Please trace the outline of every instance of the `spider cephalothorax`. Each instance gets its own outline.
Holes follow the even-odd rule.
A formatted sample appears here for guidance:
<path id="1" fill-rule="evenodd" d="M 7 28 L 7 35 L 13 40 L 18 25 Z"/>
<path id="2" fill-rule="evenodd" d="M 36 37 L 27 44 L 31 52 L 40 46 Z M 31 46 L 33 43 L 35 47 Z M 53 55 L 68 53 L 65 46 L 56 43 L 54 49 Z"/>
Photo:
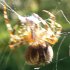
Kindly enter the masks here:
<path id="1" fill-rule="evenodd" d="M 26 57 L 25 55 L 27 63 L 35 65 L 43 63 L 48 63 L 52 61 L 53 55 L 53 51 L 51 46 L 49 45 L 55 44 L 58 40 L 60 36 L 61 30 L 62 28 L 60 24 L 56 22 L 55 17 L 53 14 L 48 11 L 44 10 L 42 10 L 50 15 L 50 18 L 47 19 L 47 21 L 41 18 L 38 14 L 34 13 L 30 16 L 23 17 L 19 15 L 9 7 L 6 3 L 5 1 L 4 3 L 4 16 L 5 20 L 10 36 L 10 42 L 9 47 L 12 49 L 16 47 L 14 46 L 18 46 L 20 47 L 22 45 L 27 44 L 29 45 L 28 49 L 26 53 Z M 14 27 L 15 29 L 12 28 L 10 23 L 9 22 L 6 10 L 6 6 L 14 12 L 18 17 L 21 22 L 20 27 L 17 23 L 16 26 L 18 27 Z"/>

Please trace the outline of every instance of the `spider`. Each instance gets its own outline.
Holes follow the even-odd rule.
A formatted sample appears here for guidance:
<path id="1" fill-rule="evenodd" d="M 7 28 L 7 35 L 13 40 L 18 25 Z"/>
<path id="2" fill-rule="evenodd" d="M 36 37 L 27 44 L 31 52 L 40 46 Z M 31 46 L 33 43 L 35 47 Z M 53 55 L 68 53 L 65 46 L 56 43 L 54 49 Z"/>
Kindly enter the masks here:
<path id="1" fill-rule="evenodd" d="M 53 58 L 53 52 L 52 45 L 54 45 L 57 41 L 58 43 L 58 40 L 60 36 L 62 28 L 62 26 L 58 23 L 56 21 L 55 17 L 51 12 L 44 10 L 42 10 L 50 16 L 47 20 L 47 21 L 40 17 L 38 14 L 34 13 L 30 16 L 27 16 L 23 17 L 18 14 L 6 4 L 6 3 L 5 1 L 3 5 L 4 11 L 4 17 L 5 21 L 10 37 L 10 41 L 9 46 L 11 49 L 15 49 L 16 47 L 20 47 L 22 45 L 28 45 L 28 49 L 26 50 L 25 57 L 26 62 L 31 65 L 36 65 L 47 64 L 51 62 Z M 7 15 L 7 7 L 18 16 L 18 18 L 21 22 L 21 24 L 19 25 L 17 24 L 13 27 L 15 28 L 12 28 Z"/>

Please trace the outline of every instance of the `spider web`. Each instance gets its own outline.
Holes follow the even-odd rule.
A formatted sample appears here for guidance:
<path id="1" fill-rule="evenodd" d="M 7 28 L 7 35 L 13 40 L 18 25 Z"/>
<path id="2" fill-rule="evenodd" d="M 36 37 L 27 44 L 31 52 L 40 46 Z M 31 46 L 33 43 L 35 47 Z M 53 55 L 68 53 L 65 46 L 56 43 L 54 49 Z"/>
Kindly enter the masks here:
<path id="1" fill-rule="evenodd" d="M 68 58 L 69 57 L 70 57 L 70 44 L 69 47 L 69 55 L 68 57 L 64 57 L 60 59 L 59 60 L 59 56 L 61 48 L 61 47 L 66 38 L 70 33 L 70 32 L 64 32 L 60 34 L 64 35 L 58 47 L 56 55 L 55 65 L 55 69 L 53 70 L 58 70 L 58 62 L 61 61 L 62 61 Z M 0 66 L 3 61 L 5 56 L 5 55 L 8 50 L 8 46 L 6 46 L 5 50 L 1 51 L 3 52 L 0 52 L 4 54 L 0 55 L 1 56 L 0 61 Z M 4 70 L 6 68 L 7 64 L 12 53 L 12 52 L 11 50 L 8 54 L 6 59 L 4 60 L 6 60 L 4 66 L 5 64 L 5 66 Z M 70 22 L 67 18 L 62 10 L 59 10 L 57 13 L 61 12 L 63 16 L 69 25 L 70 25 Z M 39 70 L 41 68 L 39 67 L 35 68 L 33 69 L 35 70 Z M 24 63 L 23 68 L 19 69 L 22 70 L 23 70 L 26 64 L 27 63 Z M 0 39 L 0 43 L 6 44 L 5 43 L 5 42 L 1 40 Z M 9 9 L 8 9 L 8 10 L 12 11 Z M 3 5 L 3 4 L 2 3 L 2 5 Z M 54 62 L 53 61 L 53 63 L 54 63 Z"/>

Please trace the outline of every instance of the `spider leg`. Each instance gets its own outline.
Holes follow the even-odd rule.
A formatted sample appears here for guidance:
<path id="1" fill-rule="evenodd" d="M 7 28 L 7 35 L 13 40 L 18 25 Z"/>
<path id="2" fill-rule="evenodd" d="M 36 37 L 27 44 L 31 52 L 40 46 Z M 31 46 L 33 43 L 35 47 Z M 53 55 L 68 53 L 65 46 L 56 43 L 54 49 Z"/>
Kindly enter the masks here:
<path id="1" fill-rule="evenodd" d="M 20 43 L 17 43 L 13 41 L 14 42 L 11 41 L 9 45 L 10 49 L 14 49 L 20 45 Z"/>
<path id="2" fill-rule="evenodd" d="M 12 28 L 7 15 L 7 9 L 5 4 L 3 5 L 4 9 L 4 16 L 6 25 L 11 39 L 10 42 L 9 47 L 12 49 L 14 49 L 16 45 L 17 46 L 19 44 L 21 43 L 18 41 L 20 41 L 20 37 L 17 35 L 15 35 L 15 29 L 17 28 L 14 28 L 14 31 Z"/>
<path id="3" fill-rule="evenodd" d="M 50 21 L 49 25 L 50 23 L 50 27 L 53 33 L 48 40 L 48 42 L 52 43 L 50 44 L 55 44 L 58 40 L 58 39 L 60 36 L 62 28 L 62 26 L 56 22 L 55 17 L 53 14 L 48 11 L 44 10 L 42 10 L 50 15 L 50 18 L 48 20 Z"/>
<path id="4" fill-rule="evenodd" d="M 10 49 L 14 49 L 15 45 L 13 42 L 9 42 L 11 43 L 9 45 Z"/>
<path id="5" fill-rule="evenodd" d="M 56 22 L 55 17 L 53 14 L 48 11 L 44 10 L 43 11 L 49 14 L 50 18 L 48 19 L 50 22 L 50 26 L 52 29 L 54 33 L 57 37 L 59 37 L 62 29 L 62 26 L 58 23 Z"/>
<path id="6" fill-rule="evenodd" d="M 24 42 L 24 38 L 20 38 L 18 35 L 14 35 L 10 38 L 10 42 L 9 47 L 12 49 L 16 49 L 14 48 L 19 47 L 24 44 L 25 40 Z"/>
<path id="7" fill-rule="evenodd" d="M 55 20 L 55 16 L 53 14 L 46 10 L 43 10 L 43 12 L 45 12 L 51 16 L 49 17 L 53 20 Z"/>
<path id="8" fill-rule="evenodd" d="M 13 30 L 9 21 L 7 14 L 7 9 L 5 4 L 3 5 L 4 11 L 4 17 L 6 25 L 7 28 L 10 35 L 10 36 L 13 35 Z"/>

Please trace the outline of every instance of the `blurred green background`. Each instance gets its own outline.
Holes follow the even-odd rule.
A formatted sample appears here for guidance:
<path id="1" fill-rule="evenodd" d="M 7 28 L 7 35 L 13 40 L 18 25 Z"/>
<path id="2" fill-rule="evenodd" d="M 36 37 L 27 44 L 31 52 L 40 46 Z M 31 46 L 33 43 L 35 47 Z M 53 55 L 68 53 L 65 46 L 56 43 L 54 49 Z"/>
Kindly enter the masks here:
<path id="1" fill-rule="evenodd" d="M 70 70 L 70 52 L 69 54 L 70 50 L 69 48 L 70 42 L 70 34 L 68 34 L 69 31 L 70 33 L 70 24 L 68 23 L 64 17 L 61 12 L 58 11 L 62 10 L 65 15 L 70 22 L 70 0 L 6 0 L 7 4 L 13 8 L 16 12 L 23 16 L 29 15 L 34 12 L 38 14 L 45 19 L 49 18 L 47 17 L 49 16 L 45 13 L 41 11 L 44 10 L 44 9 L 49 11 L 53 13 L 56 17 L 56 21 L 61 24 L 63 28 L 62 33 L 65 32 L 67 33 L 64 34 L 62 34 L 58 42 L 59 43 L 57 43 L 53 46 L 54 56 L 53 61 L 49 64 L 48 65 L 40 66 L 40 70 Z M 23 46 L 12 51 L 8 46 L 9 42 L 9 34 L 6 27 L 4 20 L 3 13 L 3 8 L 0 4 L 0 70 L 34 70 L 34 67 L 36 66 L 27 65 L 25 62 L 24 57 L 24 53 L 26 50 L 27 49 L 26 46 Z M 18 21 L 18 19 L 16 15 L 10 11 L 8 9 L 8 14 L 10 21 L 10 22 L 12 25 L 13 27 Z M 58 58 L 58 60 L 55 59 Z M 57 63 L 57 68 L 56 66 Z M 58 51 L 58 55 L 57 53 Z"/>

